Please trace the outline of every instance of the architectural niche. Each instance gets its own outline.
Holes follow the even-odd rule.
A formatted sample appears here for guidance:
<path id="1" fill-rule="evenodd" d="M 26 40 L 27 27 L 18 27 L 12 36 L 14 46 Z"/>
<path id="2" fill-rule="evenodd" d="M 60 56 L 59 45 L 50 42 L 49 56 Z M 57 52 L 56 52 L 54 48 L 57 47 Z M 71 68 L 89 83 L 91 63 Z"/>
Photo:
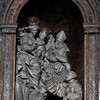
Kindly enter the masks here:
<path id="1" fill-rule="evenodd" d="M 64 42 L 66 39 L 66 35 L 64 31 L 60 31 L 56 36 L 56 40 L 53 35 L 54 34 L 50 34 L 49 36 L 48 33 L 50 33 L 50 29 L 46 27 L 45 27 L 41 29 L 38 25 L 39 21 L 39 19 L 34 17 L 29 17 L 28 20 L 29 26 L 27 27 L 20 28 L 18 29 L 19 33 L 18 41 L 19 41 L 17 48 L 16 70 L 15 93 L 15 100 L 43 100 L 50 99 L 46 97 L 48 97 L 48 93 L 46 92 L 50 92 L 53 95 L 55 95 L 63 99 L 64 100 L 71 99 L 82 100 L 82 87 L 79 82 L 78 82 L 76 73 L 75 72 L 71 70 L 71 67 L 68 61 L 67 55 L 67 51 L 68 53 L 70 51 L 68 47 Z M 36 36 L 38 33 L 38 31 L 40 36 Z M 47 38 L 47 42 L 44 40 Z M 39 27 L 40 29 L 40 33 L 39 31 Z M 48 38 L 47 37 L 47 36 L 48 34 Z"/>
<path id="2" fill-rule="evenodd" d="M 1 17 L 2 22 L 1 23 L 2 43 L 2 67 L 1 65 L 2 72 L 0 72 L 0 99 L 3 100 L 14 100 L 15 91 L 14 93 L 15 85 L 15 69 L 16 51 L 16 36 L 17 22 L 18 16 L 20 11 L 23 7 L 28 1 L 29 0 L 9 0 L 9 2 L 7 3 L 5 3 L 5 5 L 4 9 L 2 9 L 3 12 Z M 84 37 L 84 100 L 98 100 L 98 38 L 99 26 L 98 22 L 97 13 L 94 5 L 92 1 L 90 0 L 72 0 L 72 2 L 76 4 L 81 12 L 82 14 L 83 19 Z M 5 2 L 7 2 L 6 0 Z"/>

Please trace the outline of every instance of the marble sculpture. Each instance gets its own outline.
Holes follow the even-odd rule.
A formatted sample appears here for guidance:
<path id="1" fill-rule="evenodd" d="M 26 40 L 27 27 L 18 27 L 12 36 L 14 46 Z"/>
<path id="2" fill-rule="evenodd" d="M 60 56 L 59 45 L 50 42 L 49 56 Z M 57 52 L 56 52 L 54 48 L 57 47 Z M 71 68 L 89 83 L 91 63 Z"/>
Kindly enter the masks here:
<path id="1" fill-rule="evenodd" d="M 67 52 L 69 52 L 69 48 L 67 46 L 64 42 L 66 39 L 66 35 L 64 31 L 60 31 L 56 36 L 56 39 L 53 35 L 50 29 L 46 27 L 42 28 L 39 27 L 39 18 L 33 17 L 29 17 L 28 20 L 29 26 L 27 27 L 19 28 L 18 30 L 19 34 L 18 39 L 16 67 L 16 83 L 15 88 L 16 86 L 15 93 L 15 100 L 46 100 L 47 96 L 47 92 L 49 92 L 60 97 L 62 97 L 63 100 L 82 100 L 82 89 L 80 84 L 77 79 L 77 76 L 75 72 L 71 70 L 70 64 L 68 62 L 67 56 Z"/>

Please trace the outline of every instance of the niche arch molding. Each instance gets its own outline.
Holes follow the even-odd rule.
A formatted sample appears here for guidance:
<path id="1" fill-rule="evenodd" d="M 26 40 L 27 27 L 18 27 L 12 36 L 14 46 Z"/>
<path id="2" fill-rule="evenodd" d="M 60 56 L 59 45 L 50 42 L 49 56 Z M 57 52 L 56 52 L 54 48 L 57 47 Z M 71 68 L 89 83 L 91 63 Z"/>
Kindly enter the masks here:
<path id="1" fill-rule="evenodd" d="M 7 4 L 7 6 L 4 12 L 2 23 L 13 23 L 13 24 L 17 22 L 17 18 L 19 14 L 20 11 L 23 7 L 29 0 L 10 0 L 9 4 Z M 83 17 L 84 23 L 97 23 L 98 21 L 98 20 L 95 7 L 91 1 L 92 0 L 72 0 L 78 7 L 81 12 Z"/>

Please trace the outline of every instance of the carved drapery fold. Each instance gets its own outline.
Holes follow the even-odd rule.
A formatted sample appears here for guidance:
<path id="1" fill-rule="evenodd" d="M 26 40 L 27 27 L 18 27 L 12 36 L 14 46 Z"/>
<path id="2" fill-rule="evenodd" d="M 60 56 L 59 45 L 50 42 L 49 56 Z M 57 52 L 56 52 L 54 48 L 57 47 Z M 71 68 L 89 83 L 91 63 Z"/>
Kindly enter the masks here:
<path id="1" fill-rule="evenodd" d="M 21 28 L 18 29 L 19 37 L 19 42 L 17 46 L 17 50 L 16 69 L 16 84 L 15 89 L 16 87 L 15 98 L 17 100 L 31 100 L 33 99 L 38 100 L 36 99 L 40 98 L 40 100 L 46 100 L 46 98 L 44 98 L 44 94 L 48 92 L 48 91 L 54 95 L 56 95 L 60 97 L 64 100 L 70 99 L 72 100 L 76 99 L 77 100 L 82 100 L 82 88 L 79 82 L 78 81 L 76 73 L 71 70 L 71 67 L 68 61 L 67 56 L 67 52 L 69 52 L 70 51 L 66 44 L 64 42 L 66 39 L 66 35 L 64 31 L 60 31 L 56 36 L 56 38 L 54 38 L 53 34 L 50 34 L 51 30 L 46 27 L 42 28 L 42 30 L 40 26 L 40 32 L 39 29 L 38 22 L 39 24 L 38 18 L 32 17 L 31 19 L 30 17 L 28 21 L 30 26 Z M 39 31 L 39 36 L 37 36 L 37 35 Z M 47 42 L 44 40 L 47 39 Z M 38 94 L 38 97 L 35 96 Z M 48 39 L 47 37 L 48 35 Z"/>

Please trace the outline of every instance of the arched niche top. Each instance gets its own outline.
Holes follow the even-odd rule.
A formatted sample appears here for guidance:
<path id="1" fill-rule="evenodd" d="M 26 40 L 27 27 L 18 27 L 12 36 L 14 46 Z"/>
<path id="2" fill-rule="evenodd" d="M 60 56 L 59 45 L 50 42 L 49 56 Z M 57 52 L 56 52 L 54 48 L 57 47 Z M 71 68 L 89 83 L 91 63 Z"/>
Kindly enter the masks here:
<path id="1" fill-rule="evenodd" d="M 72 0 L 78 7 L 80 10 L 82 14 L 84 21 L 84 23 L 97 23 L 98 22 L 97 13 L 96 15 L 96 10 L 92 2 L 90 1 L 92 0 Z"/>
<path id="2" fill-rule="evenodd" d="M 2 23 L 12 23 L 10 24 L 15 23 L 17 22 L 17 18 L 20 11 L 23 7 L 29 0 L 9 0 L 12 2 L 9 2 L 8 6 L 7 6 L 5 11 L 4 14 Z"/>
<path id="3" fill-rule="evenodd" d="M 96 10 L 93 4 L 90 0 L 72 0 L 78 7 L 81 12 L 83 17 L 84 23 L 97 23 L 98 22 L 97 13 L 96 15 Z M 6 10 L 5 10 L 2 23 L 16 23 L 17 22 L 17 18 L 19 14 L 20 11 L 23 7 L 29 0 L 10 0 L 10 1 L 7 7 L 6 6 Z"/>

